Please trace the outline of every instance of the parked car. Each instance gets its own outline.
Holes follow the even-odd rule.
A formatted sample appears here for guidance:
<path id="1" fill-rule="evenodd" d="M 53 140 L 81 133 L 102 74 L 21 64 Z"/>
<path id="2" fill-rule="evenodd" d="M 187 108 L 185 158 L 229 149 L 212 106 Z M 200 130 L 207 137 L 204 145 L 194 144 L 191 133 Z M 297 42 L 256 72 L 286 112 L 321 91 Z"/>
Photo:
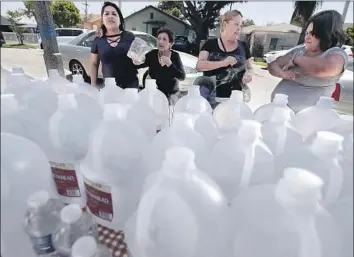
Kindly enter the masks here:
<path id="1" fill-rule="evenodd" d="M 333 92 L 332 97 L 335 101 L 334 102 L 334 107 L 337 112 L 341 114 L 353 115 L 353 80 L 353 55 L 349 56 L 348 64 L 342 76 L 336 85 L 335 91 Z"/>
<path id="2" fill-rule="evenodd" d="M 95 31 L 91 30 L 83 33 L 67 43 L 59 43 L 59 50 L 62 55 L 63 62 L 64 68 L 70 70 L 74 74 L 82 74 L 85 80 L 88 81 L 91 62 L 90 57 L 90 49 L 92 42 L 96 36 Z M 179 85 L 181 91 L 185 91 L 189 85 L 193 84 L 195 78 L 202 76 L 202 73 L 196 71 L 196 65 L 198 58 L 189 54 L 177 51 L 179 54 L 186 73 L 186 78 L 184 81 L 180 81 Z M 144 40 L 148 43 L 154 48 L 157 48 L 157 39 L 151 35 L 147 33 L 136 31 L 130 31 L 135 34 L 135 36 L 140 38 Z M 143 76 L 147 68 L 138 70 L 139 84 L 142 86 Z M 98 73 L 98 78 L 103 78 L 101 68 L 101 64 Z"/>
<path id="3" fill-rule="evenodd" d="M 190 43 L 187 36 L 180 36 L 178 35 L 174 37 L 174 42 L 172 46 L 172 49 L 184 52 L 189 53 L 191 52 L 191 48 Z"/>
<path id="4" fill-rule="evenodd" d="M 269 64 L 270 63 L 277 59 L 279 57 L 284 55 L 288 53 L 291 49 L 287 49 L 289 50 L 272 51 L 269 52 L 263 55 L 263 59 Z"/>
<path id="5" fill-rule="evenodd" d="M 349 56 L 353 56 L 353 49 L 352 51 L 353 47 L 354 46 L 344 45 L 343 44 L 342 48 Z"/>
<path id="6" fill-rule="evenodd" d="M 86 29 L 76 28 L 59 28 L 55 29 L 56 32 L 56 36 L 58 44 L 61 43 L 67 43 L 69 42 L 78 36 L 87 31 Z M 38 43 L 41 49 L 43 49 L 43 46 L 40 34 L 38 34 Z"/>
<path id="7" fill-rule="evenodd" d="M 2 47 L 5 43 L 6 45 L 6 42 L 3 35 L 1 31 L 0 32 L 0 47 Z"/>

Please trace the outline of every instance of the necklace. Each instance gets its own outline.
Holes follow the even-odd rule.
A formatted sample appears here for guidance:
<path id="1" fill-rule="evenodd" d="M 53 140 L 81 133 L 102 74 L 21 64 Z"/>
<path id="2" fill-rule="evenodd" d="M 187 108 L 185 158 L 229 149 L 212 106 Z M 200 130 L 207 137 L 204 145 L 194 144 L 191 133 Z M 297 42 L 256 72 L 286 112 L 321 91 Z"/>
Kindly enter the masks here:
<path id="1" fill-rule="evenodd" d="M 121 31 L 120 33 L 112 35 L 106 35 L 107 38 L 116 37 L 121 35 L 122 33 Z"/>

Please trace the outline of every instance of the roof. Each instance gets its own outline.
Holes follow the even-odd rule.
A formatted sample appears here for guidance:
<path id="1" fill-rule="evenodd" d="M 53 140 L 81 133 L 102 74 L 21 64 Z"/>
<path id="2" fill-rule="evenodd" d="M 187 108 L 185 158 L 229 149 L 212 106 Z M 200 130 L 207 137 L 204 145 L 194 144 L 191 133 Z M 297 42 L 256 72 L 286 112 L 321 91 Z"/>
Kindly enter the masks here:
<path id="1" fill-rule="evenodd" d="M 125 20 L 142 12 L 146 10 L 147 9 L 151 8 L 171 18 L 177 21 L 190 28 L 191 28 L 191 25 L 184 21 L 178 18 L 163 11 L 152 5 L 149 5 L 144 8 L 125 17 L 124 18 Z"/>
<path id="2" fill-rule="evenodd" d="M 270 32 L 274 32 L 293 33 L 301 33 L 302 29 L 301 27 L 295 25 L 284 23 L 279 23 L 281 24 L 277 24 L 265 27 L 266 26 L 259 26 L 253 25 L 245 27 L 242 29 L 242 33 L 247 34 L 249 34 L 255 31 Z"/>

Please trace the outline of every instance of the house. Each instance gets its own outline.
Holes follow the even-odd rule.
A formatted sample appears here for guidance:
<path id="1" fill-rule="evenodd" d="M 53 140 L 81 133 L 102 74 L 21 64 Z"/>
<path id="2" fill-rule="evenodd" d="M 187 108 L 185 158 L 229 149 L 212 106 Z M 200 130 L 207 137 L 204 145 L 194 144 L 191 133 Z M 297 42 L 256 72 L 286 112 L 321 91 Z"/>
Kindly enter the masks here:
<path id="1" fill-rule="evenodd" d="M 145 32 L 156 36 L 158 29 L 162 27 L 166 27 L 172 30 L 175 35 L 181 35 L 188 36 L 191 41 L 195 38 L 195 33 L 190 24 L 157 8 L 151 5 L 149 5 L 142 9 L 125 17 L 125 26 L 127 30 L 133 30 Z"/>
<path id="2" fill-rule="evenodd" d="M 275 50 L 284 50 L 289 49 L 297 45 L 298 40 L 302 30 L 302 28 L 291 24 L 282 23 L 269 26 L 260 26 L 254 25 L 248 26 L 243 28 L 241 32 L 240 39 L 247 42 L 251 49 L 256 41 L 260 42 L 264 48 L 264 53 Z M 217 28 L 210 32 L 212 36 L 220 36 L 220 28 Z"/>
<path id="3" fill-rule="evenodd" d="M 83 28 L 86 29 L 90 29 L 97 30 L 97 28 L 99 28 L 101 24 L 101 15 L 99 14 L 89 14 L 86 22 L 85 20 L 85 16 L 84 14 L 80 14 L 81 18 L 83 22 Z"/>

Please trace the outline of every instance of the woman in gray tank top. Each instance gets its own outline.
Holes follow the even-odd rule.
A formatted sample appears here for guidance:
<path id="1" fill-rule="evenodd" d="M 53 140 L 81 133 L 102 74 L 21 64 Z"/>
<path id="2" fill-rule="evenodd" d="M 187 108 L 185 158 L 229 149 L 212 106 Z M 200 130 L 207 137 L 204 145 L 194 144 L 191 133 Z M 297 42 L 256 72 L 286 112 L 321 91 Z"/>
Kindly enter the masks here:
<path id="1" fill-rule="evenodd" d="M 305 44 L 297 46 L 292 49 L 285 55 L 278 58 L 269 65 L 268 69 L 271 74 L 282 79 L 272 92 L 271 99 L 278 93 L 287 94 L 289 97 L 289 106 L 294 112 L 298 112 L 303 109 L 315 104 L 320 96 L 330 96 L 335 89 L 335 85 L 341 76 L 348 62 L 348 57 L 345 51 L 340 48 L 344 43 L 345 37 L 343 29 L 343 23 L 342 16 L 336 11 L 331 10 L 321 12 L 311 17 L 307 25 L 305 40 Z"/>

